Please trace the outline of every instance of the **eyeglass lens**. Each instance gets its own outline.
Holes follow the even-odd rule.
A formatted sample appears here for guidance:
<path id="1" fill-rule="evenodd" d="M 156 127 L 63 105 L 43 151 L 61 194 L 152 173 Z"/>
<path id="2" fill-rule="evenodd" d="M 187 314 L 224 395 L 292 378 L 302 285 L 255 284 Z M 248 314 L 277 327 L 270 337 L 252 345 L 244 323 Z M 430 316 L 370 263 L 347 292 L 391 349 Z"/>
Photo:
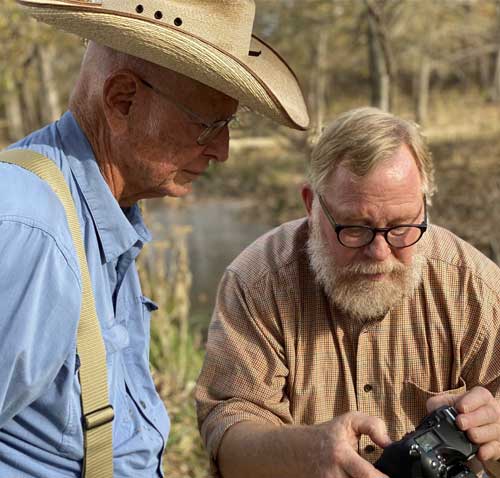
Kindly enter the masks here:
<path id="1" fill-rule="evenodd" d="M 230 122 L 232 118 L 230 119 L 217 121 L 208 126 L 200 135 L 197 140 L 198 145 L 206 145 L 218 135 L 226 126 Z"/>
<path id="2" fill-rule="evenodd" d="M 414 226 L 399 226 L 385 232 L 384 235 L 387 241 L 391 246 L 399 248 L 409 247 L 419 240 L 423 233 L 421 228 Z M 361 227 L 347 227 L 339 231 L 338 237 L 341 243 L 347 247 L 362 247 L 370 243 L 374 238 L 375 232 L 369 228 Z"/>

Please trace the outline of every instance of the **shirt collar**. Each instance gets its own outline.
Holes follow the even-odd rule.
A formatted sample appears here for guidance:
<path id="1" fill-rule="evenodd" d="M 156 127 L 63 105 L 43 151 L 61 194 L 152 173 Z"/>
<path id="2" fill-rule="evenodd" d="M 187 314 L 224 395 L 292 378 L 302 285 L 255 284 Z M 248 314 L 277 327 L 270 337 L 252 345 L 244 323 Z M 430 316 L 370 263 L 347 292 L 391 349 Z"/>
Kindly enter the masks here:
<path id="1" fill-rule="evenodd" d="M 66 112 L 57 123 L 57 127 L 70 168 L 88 206 L 94 222 L 106 262 L 110 262 L 117 258 L 138 243 L 139 247 L 151 240 L 151 235 L 144 223 L 139 208 L 137 204 L 126 210 L 122 210 L 101 173 L 89 142 L 71 112 Z"/>

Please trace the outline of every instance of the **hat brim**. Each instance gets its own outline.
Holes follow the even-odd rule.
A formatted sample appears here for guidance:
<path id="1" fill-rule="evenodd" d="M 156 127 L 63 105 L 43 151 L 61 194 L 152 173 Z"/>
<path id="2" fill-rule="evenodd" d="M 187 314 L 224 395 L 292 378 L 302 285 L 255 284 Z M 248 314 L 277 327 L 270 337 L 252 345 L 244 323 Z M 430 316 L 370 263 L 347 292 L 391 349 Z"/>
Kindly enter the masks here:
<path id="1" fill-rule="evenodd" d="M 154 20 L 104 9 L 98 4 L 85 4 L 67 1 L 27 0 L 18 0 L 19 4 L 34 18 L 57 28 L 176 71 L 203 83 L 236 99 L 243 105 L 289 127 L 302 130 L 307 129 L 309 118 L 303 96 L 296 77 L 283 59 L 270 47 L 256 36 L 252 36 L 249 54 L 244 57 L 237 57 L 198 37 L 178 28 Z"/>

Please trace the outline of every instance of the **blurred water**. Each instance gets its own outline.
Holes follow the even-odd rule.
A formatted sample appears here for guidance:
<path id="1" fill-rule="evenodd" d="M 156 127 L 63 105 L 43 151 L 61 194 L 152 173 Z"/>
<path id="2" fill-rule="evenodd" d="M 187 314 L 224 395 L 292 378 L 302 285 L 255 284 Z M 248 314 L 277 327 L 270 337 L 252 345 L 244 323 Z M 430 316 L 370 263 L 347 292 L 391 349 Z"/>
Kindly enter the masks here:
<path id="1" fill-rule="evenodd" d="M 273 226 L 249 219 L 248 213 L 244 213 L 246 203 L 242 201 L 218 199 L 212 199 L 187 203 L 180 208 L 155 208 L 150 211 L 152 221 L 160 223 L 167 228 L 172 225 L 188 225 L 193 228 L 188 240 L 190 266 L 193 276 L 191 295 L 191 316 L 206 316 L 207 321 L 211 314 L 215 301 L 217 286 L 226 266 L 248 245 Z"/>

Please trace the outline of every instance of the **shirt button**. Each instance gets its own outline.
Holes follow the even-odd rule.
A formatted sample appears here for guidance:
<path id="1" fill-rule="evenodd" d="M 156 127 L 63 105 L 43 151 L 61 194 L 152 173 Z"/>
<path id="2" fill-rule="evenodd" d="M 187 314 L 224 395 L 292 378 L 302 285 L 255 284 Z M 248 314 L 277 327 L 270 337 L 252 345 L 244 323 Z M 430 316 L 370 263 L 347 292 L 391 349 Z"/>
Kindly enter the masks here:
<path id="1" fill-rule="evenodd" d="M 369 444 L 370 445 L 365 446 L 364 451 L 367 453 L 373 453 L 375 451 L 375 447 L 373 445 Z"/>
<path id="2" fill-rule="evenodd" d="M 373 388 L 372 385 L 368 384 L 365 384 L 363 388 L 366 393 L 367 391 L 367 393 L 371 391 L 372 391 Z"/>
<path id="3" fill-rule="evenodd" d="M 146 409 L 146 404 L 143 400 L 139 400 L 141 401 L 139 402 L 143 409 Z"/>

